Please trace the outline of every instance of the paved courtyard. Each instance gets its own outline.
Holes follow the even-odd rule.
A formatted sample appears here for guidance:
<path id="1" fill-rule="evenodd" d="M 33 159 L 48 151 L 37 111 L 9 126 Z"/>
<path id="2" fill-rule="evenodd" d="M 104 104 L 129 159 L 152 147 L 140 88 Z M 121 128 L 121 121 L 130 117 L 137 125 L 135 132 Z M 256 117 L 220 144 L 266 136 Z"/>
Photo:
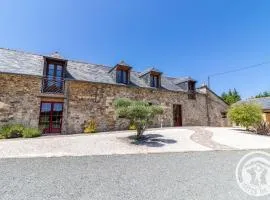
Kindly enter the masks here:
<path id="1" fill-rule="evenodd" d="M 181 128 L 174 128 L 154 129 L 148 130 L 145 134 L 148 139 L 142 142 L 137 142 L 130 138 L 135 135 L 135 131 L 126 131 L 91 134 L 64 135 L 52 136 L 46 136 L 38 138 L 24 139 L 20 139 L 0 140 L 0 158 L 25 157 L 77 156 L 94 155 L 130 154 L 176 152 L 200 151 L 223 150 L 263 149 L 267 149 L 270 148 L 270 137 L 251 134 L 240 129 L 226 128 L 198 127 L 185 127 Z"/>

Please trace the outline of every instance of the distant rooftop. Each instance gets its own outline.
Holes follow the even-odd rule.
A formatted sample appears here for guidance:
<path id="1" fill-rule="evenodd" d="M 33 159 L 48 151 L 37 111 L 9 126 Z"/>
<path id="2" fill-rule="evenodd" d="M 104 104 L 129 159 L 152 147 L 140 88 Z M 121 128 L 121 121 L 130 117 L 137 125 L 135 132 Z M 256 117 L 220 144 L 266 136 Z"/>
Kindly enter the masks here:
<path id="1" fill-rule="evenodd" d="M 262 108 L 264 110 L 270 110 L 270 97 L 262 97 L 260 98 L 253 98 L 245 100 L 239 101 L 242 102 L 250 102 L 259 104 Z"/>

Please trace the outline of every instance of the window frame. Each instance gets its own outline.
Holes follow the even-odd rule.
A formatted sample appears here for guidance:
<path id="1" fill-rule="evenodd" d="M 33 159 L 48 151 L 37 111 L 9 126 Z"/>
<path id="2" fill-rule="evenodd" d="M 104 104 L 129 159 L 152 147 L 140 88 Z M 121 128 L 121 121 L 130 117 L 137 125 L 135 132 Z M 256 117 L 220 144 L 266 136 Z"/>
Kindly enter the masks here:
<path id="1" fill-rule="evenodd" d="M 192 99 L 195 100 L 196 98 L 196 85 L 195 87 L 196 81 L 188 81 L 187 85 L 188 83 L 188 99 Z"/>
<path id="2" fill-rule="evenodd" d="M 116 82 L 119 83 L 125 84 L 129 84 L 129 82 L 130 70 L 128 68 L 124 67 L 120 67 L 116 68 Z M 119 75 L 120 72 L 120 77 Z"/>
<path id="3" fill-rule="evenodd" d="M 48 77 L 49 77 L 49 66 L 52 65 L 54 66 L 54 70 L 53 75 L 52 77 L 57 78 L 55 77 L 60 78 L 58 77 L 62 78 L 64 77 L 65 63 L 66 62 L 60 61 L 59 61 L 51 59 L 47 59 L 46 61 L 45 72 L 45 76 Z M 57 76 L 57 66 L 61 66 L 62 67 L 61 76 Z"/>
<path id="4" fill-rule="evenodd" d="M 150 86 L 154 88 L 160 88 L 160 74 L 158 73 L 150 73 Z"/>

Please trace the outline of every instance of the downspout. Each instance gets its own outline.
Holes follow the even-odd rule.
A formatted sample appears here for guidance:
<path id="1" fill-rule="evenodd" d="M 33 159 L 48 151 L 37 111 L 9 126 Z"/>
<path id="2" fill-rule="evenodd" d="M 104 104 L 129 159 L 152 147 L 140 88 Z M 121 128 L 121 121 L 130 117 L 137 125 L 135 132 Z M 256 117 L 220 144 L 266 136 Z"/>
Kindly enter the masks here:
<path id="1" fill-rule="evenodd" d="M 207 126 L 210 126 L 211 124 L 210 119 L 209 106 L 209 102 L 210 102 L 208 89 L 206 86 L 206 95 L 205 93 L 206 97 L 205 95 L 206 99 L 206 102 L 205 100 L 206 104 L 206 108 L 207 120 Z"/>
<path id="2" fill-rule="evenodd" d="M 63 134 L 68 134 L 68 117 L 69 101 L 69 83 L 70 81 L 65 80 L 64 88 L 65 86 L 64 95 L 64 112 L 63 116 L 64 114 L 63 118 L 64 124 L 63 122 L 64 127 L 63 130 Z"/>

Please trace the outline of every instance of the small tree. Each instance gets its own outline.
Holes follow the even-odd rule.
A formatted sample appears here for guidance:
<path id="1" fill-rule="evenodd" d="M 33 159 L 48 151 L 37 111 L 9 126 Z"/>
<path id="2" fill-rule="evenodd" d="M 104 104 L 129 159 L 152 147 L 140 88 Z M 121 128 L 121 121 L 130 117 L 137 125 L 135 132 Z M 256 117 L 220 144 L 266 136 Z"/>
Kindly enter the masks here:
<path id="1" fill-rule="evenodd" d="M 228 116 L 231 121 L 244 127 L 245 127 L 247 130 L 249 126 L 254 126 L 258 124 L 262 121 L 262 111 L 261 107 L 257 104 L 251 103 L 239 103 L 232 105 L 228 112 Z"/>
<path id="2" fill-rule="evenodd" d="M 150 123 L 151 124 L 154 117 L 163 113 L 163 109 L 159 106 L 154 105 L 150 105 L 148 102 L 142 101 L 135 101 L 128 99 L 124 98 L 120 98 L 120 99 L 115 100 L 114 105 L 115 105 L 118 116 L 124 118 L 129 119 L 131 122 L 135 127 L 137 131 L 137 140 L 138 138 L 139 140 Z"/>
<path id="3" fill-rule="evenodd" d="M 255 96 L 255 98 L 268 97 L 270 97 L 270 91 L 264 91 L 263 93 L 259 93 L 259 94 Z"/>
<path id="4" fill-rule="evenodd" d="M 241 100 L 241 97 L 237 90 L 235 88 L 232 92 L 231 88 L 227 93 L 225 92 L 222 93 L 221 97 L 227 104 L 231 105 Z"/>

